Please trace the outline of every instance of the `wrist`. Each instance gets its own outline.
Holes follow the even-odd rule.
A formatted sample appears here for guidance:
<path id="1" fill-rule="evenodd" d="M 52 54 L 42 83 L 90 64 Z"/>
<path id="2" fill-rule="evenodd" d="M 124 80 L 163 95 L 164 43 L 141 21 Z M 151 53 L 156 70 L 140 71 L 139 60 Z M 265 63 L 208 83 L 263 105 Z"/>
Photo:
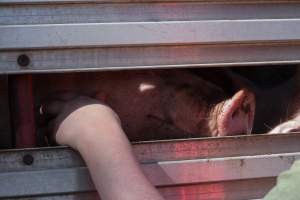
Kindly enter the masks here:
<path id="1" fill-rule="evenodd" d="M 92 105 L 82 106 L 69 114 L 61 120 L 62 119 L 58 118 L 57 119 L 59 125 L 55 135 L 55 138 L 58 144 L 71 146 L 73 148 L 77 149 L 78 144 L 80 144 L 82 140 L 86 140 L 89 138 L 93 138 L 98 135 L 106 134 L 114 130 L 120 130 L 121 128 L 120 122 L 118 117 L 109 107 L 99 104 L 94 104 Z"/>
<path id="2" fill-rule="evenodd" d="M 124 134 L 123 133 L 122 129 L 119 123 L 110 122 L 104 123 L 103 123 L 95 125 L 92 125 L 81 130 L 77 131 L 77 133 L 73 135 L 70 139 L 68 143 L 68 145 L 75 149 L 79 151 L 89 147 L 89 145 L 98 144 L 100 144 L 105 145 L 112 136 L 118 136 L 122 135 L 120 133 Z"/>

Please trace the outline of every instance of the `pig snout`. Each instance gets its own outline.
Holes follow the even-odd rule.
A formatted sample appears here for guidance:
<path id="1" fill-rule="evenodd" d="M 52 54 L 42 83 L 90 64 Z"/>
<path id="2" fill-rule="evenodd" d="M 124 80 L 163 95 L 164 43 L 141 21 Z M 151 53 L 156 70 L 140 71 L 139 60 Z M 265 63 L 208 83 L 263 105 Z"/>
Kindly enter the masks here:
<path id="1" fill-rule="evenodd" d="M 255 108 L 255 97 L 253 93 L 245 89 L 242 89 L 235 94 L 232 98 L 224 101 L 221 106 L 218 110 L 219 112 L 217 116 L 217 136 L 235 135 L 240 134 L 251 134 L 252 129 L 254 120 Z"/>

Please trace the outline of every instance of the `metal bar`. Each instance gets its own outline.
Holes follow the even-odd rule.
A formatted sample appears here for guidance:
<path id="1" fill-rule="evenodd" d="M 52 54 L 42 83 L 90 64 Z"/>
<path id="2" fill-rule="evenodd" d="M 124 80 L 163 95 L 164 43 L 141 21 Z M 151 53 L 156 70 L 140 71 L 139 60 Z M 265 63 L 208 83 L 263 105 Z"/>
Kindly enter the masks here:
<path id="1" fill-rule="evenodd" d="M 201 45 L 181 46 L 167 46 L 145 47 L 134 47 L 75 49 L 15 51 L 0 51 L 0 73 L 27 73 L 65 71 L 86 71 L 128 69 L 162 68 L 216 66 L 230 66 L 253 65 L 300 63 L 300 44 L 294 43 L 288 43 L 286 44 L 268 44 L 246 45 L 211 45 L 205 46 Z M 21 55 L 27 55 L 31 62 L 25 67 L 19 65 L 17 61 Z"/>
<path id="2" fill-rule="evenodd" d="M 21 4 L 49 4 L 68 3 L 72 4 L 77 3 L 130 3 L 141 2 L 145 3 L 150 2 L 179 2 L 183 0 L 0 0 L 0 5 L 9 5 L 14 4 L 12 5 Z M 226 3 L 242 3 L 240 2 L 249 3 L 263 3 L 267 2 L 274 3 L 280 3 L 284 2 L 289 3 L 294 2 L 298 2 L 298 0 L 265 0 L 261 1 L 257 0 L 210 0 L 186 0 L 185 1 L 189 2 L 193 2 L 214 3 L 219 3 L 217 2 Z"/>
<path id="3" fill-rule="evenodd" d="M 269 135 L 264 135 L 238 136 L 233 136 L 221 138 L 190 139 L 188 140 L 178 140 L 155 142 L 147 142 L 133 145 L 133 149 L 140 162 L 153 162 L 162 161 L 183 160 L 203 158 L 218 158 L 223 157 L 246 156 L 250 156 L 266 154 L 272 154 L 285 153 L 300 152 L 300 134 L 283 134 Z"/>
<path id="4" fill-rule="evenodd" d="M 154 163 L 162 161 L 168 161 L 217 158 L 224 157 L 247 156 L 286 153 L 300 152 L 300 147 L 299 143 L 300 139 L 300 134 L 278 134 L 274 135 L 233 136 L 230 137 L 218 138 L 194 139 L 182 140 L 160 141 L 138 143 L 133 145 L 133 150 L 136 156 L 141 163 Z M 31 170 L 39 170 L 65 168 L 78 167 L 83 167 L 84 164 L 80 157 L 69 148 L 44 148 L 40 149 L 13 150 L 9 151 L 0 151 L 0 172 L 5 172 Z M 26 166 L 22 161 L 26 155 L 34 156 L 34 165 Z"/>
<path id="5" fill-rule="evenodd" d="M 175 21 L 227 20 L 268 19 L 300 19 L 300 3 L 265 3 L 223 3 L 180 2 L 158 3 L 130 3 L 94 4 L 90 3 L 76 4 L 53 4 L 50 2 L 45 5 L 26 5 L 0 6 L 0 25 L 20 25 L 57 24 L 80 23 L 101 23 L 124 22 L 150 22 Z"/>
<path id="6" fill-rule="evenodd" d="M 268 178 L 266 179 L 255 179 L 239 181 L 223 182 L 218 183 L 200 184 L 186 185 L 167 187 L 162 187 L 158 188 L 159 192 L 163 195 L 165 199 L 170 200 L 178 200 L 187 199 L 191 200 L 200 199 L 210 200 L 221 199 L 235 200 L 242 199 L 255 199 L 257 200 L 265 195 L 267 191 L 269 191 L 275 182 L 274 178 Z M 48 196 L 32 196 L 28 197 L 18 198 L 18 200 L 83 200 L 99 200 L 98 195 L 94 192 L 83 192 L 79 193 L 61 194 L 56 194 Z M 10 200 L 16 198 L 4 198 L 4 200 Z"/>
<path id="7" fill-rule="evenodd" d="M 296 41 L 300 40 L 300 19 L 274 19 L 272 20 L 233 20 L 203 21 L 149 22 L 115 23 L 66 24 L 60 25 L 22 25 L 0 26 L 0 49 L 28 49 L 43 48 L 86 47 L 113 46 L 159 45 L 184 44 L 206 44 L 229 43 L 235 43 L 240 42 L 244 43 L 253 42 Z"/>
<path id="8" fill-rule="evenodd" d="M 286 154 L 277 154 L 252 156 L 203 159 L 175 161 L 165 161 L 154 163 L 142 164 L 142 168 L 145 174 L 152 184 L 159 187 L 164 186 L 216 182 L 262 178 L 276 177 L 281 172 L 289 168 L 295 159 L 300 159 L 300 153 L 288 153 Z M 85 192 L 95 190 L 89 177 L 87 168 L 80 167 L 78 168 L 71 168 L 55 169 L 31 171 L 7 172 L 0 173 L 1 186 L 0 191 L 1 197 L 17 197 L 29 195 L 48 195 L 61 193 Z"/>
<path id="9" fill-rule="evenodd" d="M 300 134 L 280 134 L 278 135 L 265 135 L 186 140 L 162 141 L 139 143 L 133 145 L 133 149 L 149 179 L 157 186 L 159 186 L 166 199 L 179 199 L 186 195 L 188 197 L 213 199 L 223 194 L 228 199 L 240 199 L 261 198 L 275 183 L 275 178 L 281 171 L 286 169 L 300 156 L 299 149 L 299 140 Z M 94 195 L 89 194 L 85 195 L 80 192 L 89 192 L 94 190 L 89 178 L 87 170 L 80 156 L 71 149 L 61 147 L 59 148 L 29 149 L 25 150 L 0 151 L 0 198 L 7 197 L 11 198 L 36 196 L 34 199 L 61 199 L 67 193 L 67 199 L 72 197 L 80 199 L 93 199 Z M 39 197 L 41 193 L 43 197 Z"/>
<path id="10" fill-rule="evenodd" d="M 109 70 L 121 69 L 190 67 L 277 64 L 289 64 L 300 63 L 299 23 L 300 13 L 300 1 L 220 1 L 174 2 L 162 1 L 158 2 L 136 1 L 108 1 L 103 4 L 99 1 L 68 1 L 60 0 L 53 2 L 41 0 L 2 0 L 0 10 L 0 74 L 66 71 Z M 19 65 L 18 58 L 24 54 L 29 57 L 30 62 L 25 66 Z"/>
<path id="11" fill-rule="evenodd" d="M 15 138 L 15 143 L 17 148 L 27 148 L 36 146 L 36 138 L 35 119 L 34 104 L 32 86 L 32 75 L 18 75 L 10 78 L 10 83 L 12 86 L 12 96 L 12 101 L 14 102 L 13 107 L 13 113 L 12 113 L 14 121 L 12 122 L 14 126 Z"/>
<path id="12" fill-rule="evenodd" d="M 153 164 L 148 164 L 142 165 L 143 170 L 150 181 L 157 186 L 165 186 L 172 185 L 201 183 L 212 182 L 238 180 L 257 178 L 275 177 L 280 173 L 290 167 L 295 160 L 300 158 L 300 153 L 288 153 L 284 154 L 277 154 L 253 156 L 233 157 L 202 159 L 193 160 L 173 161 L 163 161 Z"/>
<path id="13" fill-rule="evenodd" d="M 260 179 L 253 179 L 238 181 L 219 182 L 206 184 L 183 185 L 181 186 L 166 187 L 158 188 L 158 189 L 165 199 L 176 200 L 180 200 L 184 199 L 193 200 L 203 199 L 208 200 L 224 199 L 233 200 L 244 200 L 257 199 L 261 198 L 274 186 L 275 180 L 274 178 L 262 178 Z"/>

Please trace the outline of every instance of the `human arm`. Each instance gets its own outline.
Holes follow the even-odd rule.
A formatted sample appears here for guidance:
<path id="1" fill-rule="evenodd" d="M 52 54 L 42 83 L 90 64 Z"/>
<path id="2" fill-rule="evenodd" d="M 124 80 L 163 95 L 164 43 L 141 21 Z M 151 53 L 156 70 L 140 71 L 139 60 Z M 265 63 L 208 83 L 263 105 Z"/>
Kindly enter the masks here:
<path id="1" fill-rule="evenodd" d="M 55 138 L 58 143 L 62 145 L 67 145 L 79 151 L 88 166 L 91 176 L 96 188 L 100 195 L 102 200 L 141 200 L 163 200 L 163 198 L 148 180 L 143 173 L 137 161 L 134 156 L 129 142 L 121 127 L 120 121 L 114 111 L 107 106 L 102 104 L 96 100 L 85 97 L 81 97 L 68 102 L 54 102 L 48 105 L 44 109 L 46 114 L 56 116 L 52 124 L 55 134 Z"/>

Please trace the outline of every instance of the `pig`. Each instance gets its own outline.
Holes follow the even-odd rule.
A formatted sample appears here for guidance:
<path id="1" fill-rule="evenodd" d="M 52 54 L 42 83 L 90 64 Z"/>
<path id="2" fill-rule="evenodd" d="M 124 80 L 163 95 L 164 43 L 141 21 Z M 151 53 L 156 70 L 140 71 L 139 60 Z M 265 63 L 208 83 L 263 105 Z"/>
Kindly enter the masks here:
<path id="1" fill-rule="evenodd" d="M 242 134 L 250 134 L 252 129 L 254 119 L 255 107 L 255 96 L 250 90 L 243 88 L 239 89 L 236 93 L 230 96 L 220 87 L 187 70 L 181 69 L 157 70 L 123 71 L 106 72 L 56 75 L 39 75 L 34 77 L 34 90 L 38 99 L 39 104 L 45 103 L 49 98 L 49 94 L 52 95 L 60 91 L 75 91 L 82 94 L 88 93 L 88 95 L 98 99 L 113 108 L 121 120 L 123 129 L 131 141 L 150 140 L 183 138 L 211 136 L 222 136 Z"/>
<path id="2" fill-rule="evenodd" d="M 227 75 L 222 77 L 230 77 L 231 81 L 235 81 L 235 84 L 231 84 L 231 89 L 237 86 L 240 88 L 248 88 L 256 95 L 256 113 L 253 131 L 254 134 L 264 133 L 268 133 L 272 134 L 277 133 L 286 133 L 299 131 L 300 123 L 300 103 L 299 105 L 300 97 L 300 89 L 299 84 L 300 78 L 299 67 L 292 65 L 287 66 L 271 66 L 245 67 L 231 68 L 226 70 Z"/>
<path id="3" fill-rule="evenodd" d="M 287 133 L 296 133 L 300 132 L 300 112 L 298 111 L 296 115 L 290 119 L 282 123 L 281 123 L 268 132 L 270 134 Z"/>
<path id="4" fill-rule="evenodd" d="M 300 132 L 300 83 L 299 85 L 300 77 L 300 66 L 298 66 L 295 71 L 295 75 L 292 79 L 293 83 L 288 90 L 285 90 L 290 94 L 290 98 L 285 102 L 286 107 L 285 105 L 286 111 L 285 116 L 282 117 L 282 123 L 279 123 L 268 132 L 269 134 L 286 133 Z M 287 95 L 283 93 L 281 96 Z"/>
<path id="5" fill-rule="evenodd" d="M 295 98 L 289 102 L 285 103 L 290 107 L 285 108 L 287 109 L 287 113 L 286 114 L 283 118 L 282 122 L 278 124 L 269 131 L 267 132 L 270 134 L 287 133 L 291 133 L 300 132 L 300 103 L 299 105 L 300 99 L 300 90 L 299 93 L 296 98 Z"/>

